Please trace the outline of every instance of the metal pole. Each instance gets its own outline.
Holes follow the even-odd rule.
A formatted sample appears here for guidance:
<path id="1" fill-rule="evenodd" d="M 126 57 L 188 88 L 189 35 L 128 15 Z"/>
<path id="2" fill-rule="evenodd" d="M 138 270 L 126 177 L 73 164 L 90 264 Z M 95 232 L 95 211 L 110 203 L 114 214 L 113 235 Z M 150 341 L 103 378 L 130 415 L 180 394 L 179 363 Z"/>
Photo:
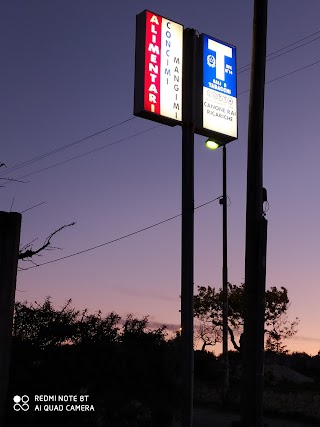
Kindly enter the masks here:
<path id="1" fill-rule="evenodd" d="M 263 236 L 266 232 L 263 214 L 263 127 L 266 48 L 268 0 L 255 0 L 254 5 L 253 34 L 249 118 L 248 147 L 246 231 L 245 287 L 245 305 L 243 345 L 241 351 L 243 355 L 243 361 L 241 407 L 241 425 L 247 427 L 263 427 L 263 368 L 264 346 L 264 321 L 265 269 L 262 256 Z"/>
<path id="2" fill-rule="evenodd" d="M 223 384 L 223 401 L 227 402 L 228 398 L 229 380 L 229 371 L 228 348 L 228 271 L 227 248 L 227 196 L 226 165 L 226 147 L 227 146 L 223 145 L 223 266 L 222 270 L 223 288 L 223 369 L 224 373 Z"/>
<path id="3" fill-rule="evenodd" d="M 192 29 L 184 30 L 183 64 L 182 109 L 182 114 L 183 118 L 182 127 L 182 237 L 181 260 L 181 328 L 182 358 L 181 362 L 182 368 L 182 373 L 183 393 L 181 427 L 192 427 L 193 409 L 193 375 L 194 365 L 193 342 L 193 306 L 194 290 L 193 285 L 194 241 L 194 104 L 195 88 L 194 90 L 196 32 Z"/>
<path id="4" fill-rule="evenodd" d="M 18 260 L 20 238 L 21 218 L 21 213 L 14 213 L 0 212 L 0 425 L 4 425 L 4 419 L 6 404 L 9 379 L 10 355 L 11 350 L 12 332 L 14 304 L 15 299 L 16 279 Z"/>

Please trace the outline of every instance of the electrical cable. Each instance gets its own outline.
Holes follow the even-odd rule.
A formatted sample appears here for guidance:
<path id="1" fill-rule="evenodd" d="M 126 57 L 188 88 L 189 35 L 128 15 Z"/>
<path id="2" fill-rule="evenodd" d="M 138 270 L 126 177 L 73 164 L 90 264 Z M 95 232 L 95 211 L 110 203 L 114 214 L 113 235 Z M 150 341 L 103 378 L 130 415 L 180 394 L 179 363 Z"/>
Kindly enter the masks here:
<path id="1" fill-rule="evenodd" d="M 92 138 L 111 129 L 119 126 L 125 123 L 135 119 L 137 117 L 132 117 L 95 133 L 65 145 L 61 147 L 28 160 L 9 168 L 4 172 L 0 173 L 0 177 L 1 176 L 14 171 L 37 161 L 64 150 L 68 148 Z M 320 33 L 320 30 L 309 35 L 279 49 L 267 55 L 267 58 L 283 50 L 317 34 Z M 319 39 L 320 37 L 314 39 L 305 43 L 290 50 L 267 60 L 271 60 L 276 58 L 284 54 L 310 43 Z M 250 69 L 251 64 L 248 64 L 239 68 L 237 74 L 239 74 L 248 70 L 244 68 Z M 240 94 L 248 92 L 241 92 Z"/>
<path id="2" fill-rule="evenodd" d="M 130 118 L 125 120 L 121 122 L 111 126 L 87 136 L 73 142 L 51 151 L 38 156 L 32 159 L 27 160 L 12 167 L 7 169 L 6 171 L 1 173 L 0 176 L 2 176 L 6 174 L 21 168 L 22 167 L 33 163 L 37 161 L 64 150 L 70 147 L 85 141 L 110 130 L 123 124 L 132 120 L 136 119 L 136 117 L 132 117 Z"/>
<path id="3" fill-rule="evenodd" d="M 49 261 L 29 267 L 25 268 L 20 268 L 19 271 L 24 271 L 42 266 L 66 259 L 77 255 L 82 254 L 107 245 L 114 243 L 142 232 L 150 229 L 177 218 L 183 214 L 178 214 L 166 219 L 159 222 L 151 225 L 144 228 L 128 234 L 109 241 L 93 247 L 89 248 L 83 250 L 63 257 Z M 221 198 L 221 196 L 218 197 L 196 207 L 195 206 L 195 210 L 211 203 Z"/>
<path id="4" fill-rule="evenodd" d="M 123 236 L 93 247 L 53 260 L 26 268 L 22 269 L 23 271 L 45 265 L 78 255 L 110 244 L 129 237 L 160 225 L 164 223 L 172 220 L 182 215 L 180 214 L 171 217 L 152 225 Z M 40 171 L 37 171 L 22 177 L 21 178 L 43 171 L 63 163 L 70 161 L 74 159 L 108 147 L 117 143 L 151 130 L 162 125 L 158 125 L 142 132 L 135 134 L 123 139 L 119 140 L 115 142 L 75 157 L 51 166 Z M 273 79 L 266 82 L 268 84 L 293 74 L 320 63 L 320 60 L 313 63 L 292 71 L 283 75 Z M 60 151 L 79 142 L 81 142 L 107 130 L 111 128 L 111 127 L 92 135 L 84 138 L 54 151 L 55 152 Z M 219 196 L 218 198 L 214 199 L 196 207 L 195 209 L 197 209 L 222 198 Z M 297 43 L 298 41 L 291 44 L 268 55 L 269 56 L 278 52 L 288 47 Z M 54 152 L 51 152 L 36 158 L 36 159 L 45 157 L 49 155 Z M 132 118 L 113 126 L 114 127 L 124 123 L 135 118 Z M 318 38 L 311 41 L 300 46 L 301 47 L 318 39 Z M 249 90 L 239 93 L 239 95 L 249 92 Z M 301 41 L 307 38 L 313 36 L 311 35 L 299 40 Z M 294 48 L 287 52 L 297 49 L 298 47 Z M 25 164 L 31 161 L 28 161 L 23 163 Z M 312 35 L 319 33 L 319 31 Z M 267 206 L 268 211 L 269 206 Z M 281 56 L 277 55 L 276 57 Z"/>
<path id="5" fill-rule="evenodd" d="M 66 160 L 57 163 L 53 165 L 47 167 L 40 170 L 35 171 L 25 175 L 23 175 L 23 177 L 27 177 L 47 170 L 55 167 L 69 162 L 78 158 L 80 158 L 92 153 L 102 150 L 118 143 L 125 141 L 129 139 L 147 132 L 163 125 L 157 125 L 150 128 L 121 139 L 101 147 L 94 149 L 82 154 L 78 155 Z"/>
<path id="6" fill-rule="evenodd" d="M 308 65 L 304 66 L 300 68 L 287 73 L 283 75 L 265 82 L 265 85 L 276 81 L 281 79 L 298 72 L 310 67 L 311 67 L 320 63 L 320 59 L 319 61 L 317 61 Z M 238 95 L 239 96 L 250 91 L 250 89 L 248 89 L 248 90 L 240 92 Z"/>
<path id="7" fill-rule="evenodd" d="M 163 125 L 158 125 L 153 127 L 139 133 L 134 134 L 130 136 L 109 144 L 105 146 L 101 147 L 71 158 L 66 160 L 36 171 L 30 173 L 22 176 L 17 179 L 20 179 L 25 178 L 32 175 L 42 172 L 60 165 L 71 161 L 75 159 L 80 158 L 99 150 L 106 148 L 110 146 L 126 140 L 133 137 L 149 131 L 158 127 L 162 126 Z M 320 60 L 313 63 L 278 77 L 268 81 L 264 83 L 266 85 L 295 73 L 305 69 L 311 67 L 320 63 Z M 249 88 L 248 90 L 238 93 L 238 96 L 242 95 L 249 92 L 250 90 Z"/>
<path id="8" fill-rule="evenodd" d="M 42 172 L 60 165 L 85 156 L 94 152 L 99 151 L 103 149 L 121 142 L 149 131 L 163 125 L 158 125 L 138 133 L 132 135 L 122 139 L 109 144 L 90 151 L 63 161 L 39 170 L 30 173 L 22 176 L 17 179 L 25 178 L 32 175 Z M 269 84 L 273 82 L 286 77 L 290 75 L 320 63 L 320 60 L 313 63 L 278 77 L 268 81 L 264 84 Z M 238 96 L 249 92 L 249 89 L 239 93 Z"/>
<path id="9" fill-rule="evenodd" d="M 20 212 L 21 214 L 30 210 L 41 205 L 46 203 L 46 201 L 42 201 L 44 202 L 41 202 Z"/>
<path id="10" fill-rule="evenodd" d="M 267 61 L 270 61 L 278 57 L 295 50 L 308 44 L 320 39 L 320 36 L 305 43 L 287 51 L 275 56 L 276 57 L 269 58 L 269 57 L 274 55 L 279 52 L 288 48 L 289 47 L 294 45 L 302 41 L 319 33 L 320 33 L 320 30 L 303 38 L 286 46 L 271 53 L 267 55 L 266 54 Z M 251 66 L 251 64 L 247 64 L 247 65 L 239 67 L 238 71 L 237 69 L 237 74 L 240 74 L 244 72 L 249 70 Z"/>
<path id="11" fill-rule="evenodd" d="M 319 30 L 315 32 L 298 40 L 295 42 L 290 43 L 290 44 L 285 46 L 282 48 L 278 49 L 267 55 L 267 57 L 274 55 L 274 54 L 279 52 L 302 41 L 315 35 L 320 33 L 320 30 Z"/>

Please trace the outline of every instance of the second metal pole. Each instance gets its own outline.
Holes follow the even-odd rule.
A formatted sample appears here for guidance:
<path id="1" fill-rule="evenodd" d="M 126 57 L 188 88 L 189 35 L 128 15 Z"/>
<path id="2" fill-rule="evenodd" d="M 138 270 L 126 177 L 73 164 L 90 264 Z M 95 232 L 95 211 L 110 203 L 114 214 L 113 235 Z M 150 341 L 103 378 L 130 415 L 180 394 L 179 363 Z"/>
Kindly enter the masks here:
<path id="1" fill-rule="evenodd" d="M 183 95 L 183 106 L 182 114 L 183 118 L 182 129 L 182 227 L 181 262 L 181 341 L 182 345 L 181 352 L 182 379 L 183 389 L 182 412 L 181 427 L 192 427 L 193 409 L 193 375 L 194 365 L 193 342 L 193 309 L 194 287 L 193 281 L 194 245 L 194 102 L 195 92 L 194 88 L 196 32 L 192 29 L 184 29 L 183 68 L 183 83 L 182 87 Z"/>
<path id="2" fill-rule="evenodd" d="M 223 145 L 223 266 L 222 270 L 223 294 L 223 375 L 223 401 L 226 403 L 228 399 L 229 379 L 229 371 L 228 348 L 228 263 L 227 256 L 228 258 L 227 245 L 227 193 L 226 186 L 227 188 L 226 177 L 226 147 L 227 146 Z"/>

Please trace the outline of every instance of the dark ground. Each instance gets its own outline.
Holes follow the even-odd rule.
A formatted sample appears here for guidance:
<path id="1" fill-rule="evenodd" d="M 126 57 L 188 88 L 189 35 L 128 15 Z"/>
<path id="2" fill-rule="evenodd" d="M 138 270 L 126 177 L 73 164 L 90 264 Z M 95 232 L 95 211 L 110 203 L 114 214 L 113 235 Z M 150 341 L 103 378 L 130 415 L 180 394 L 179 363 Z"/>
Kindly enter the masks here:
<path id="1" fill-rule="evenodd" d="M 210 409 L 200 408 L 194 408 L 194 427 L 231 427 L 231 423 L 234 421 L 240 421 L 240 415 L 235 412 L 224 412 Z M 307 422 L 303 421 L 286 420 L 282 419 L 273 418 L 265 417 L 264 420 L 268 427 L 310 427 L 316 424 L 311 424 Z"/>

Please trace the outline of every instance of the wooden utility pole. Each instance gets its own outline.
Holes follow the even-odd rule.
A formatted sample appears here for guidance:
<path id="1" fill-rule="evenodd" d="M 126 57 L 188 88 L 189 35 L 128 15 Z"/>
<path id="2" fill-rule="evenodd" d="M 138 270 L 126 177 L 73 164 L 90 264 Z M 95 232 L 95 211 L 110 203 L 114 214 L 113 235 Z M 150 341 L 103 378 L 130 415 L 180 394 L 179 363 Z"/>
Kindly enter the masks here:
<path id="1" fill-rule="evenodd" d="M 4 425 L 4 418 L 6 406 L 9 377 L 11 346 L 12 336 L 13 316 L 15 296 L 17 268 L 18 262 L 20 237 L 21 221 L 21 213 L 15 213 L 0 212 L 0 426 Z"/>
<path id="2" fill-rule="evenodd" d="M 265 288 L 265 270 L 267 222 L 263 213 L 263 130 L 264 108 L 265 69 L 266 59 L 267 17 L 268 0 L 254 0 L 254 7 L 252 54 L 248 137 L 247 191 L 246 229 L 245 282 L 245 301 L 243 345 L 241 349 L 243 356 L 242 389 L 241 400 L 241 426 L 246 427 L 263 427 L 263 386 L 264 340 Z"/>

